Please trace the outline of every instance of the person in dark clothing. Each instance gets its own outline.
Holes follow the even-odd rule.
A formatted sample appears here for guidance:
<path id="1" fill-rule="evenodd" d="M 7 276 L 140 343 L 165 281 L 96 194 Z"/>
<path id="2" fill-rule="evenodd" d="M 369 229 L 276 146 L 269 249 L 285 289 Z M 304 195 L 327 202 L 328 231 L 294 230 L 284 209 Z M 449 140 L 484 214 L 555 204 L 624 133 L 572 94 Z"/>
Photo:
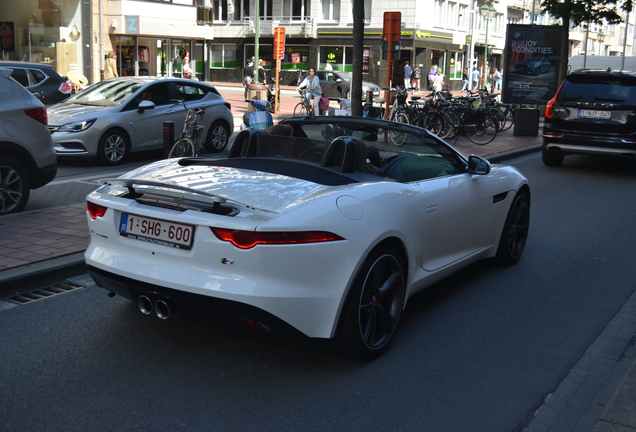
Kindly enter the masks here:
<path id="1" fill-rule="evenodd" d="M 244 71 L 244 74 L 243 85 L 245 89 L 244 94 L 244 99 L 247 100 L 248 92 L 248 86 L 252 83 L 254 76 L 254 70 L 252 61 L 248 60 L 247 65 L 247 66 Z"/>

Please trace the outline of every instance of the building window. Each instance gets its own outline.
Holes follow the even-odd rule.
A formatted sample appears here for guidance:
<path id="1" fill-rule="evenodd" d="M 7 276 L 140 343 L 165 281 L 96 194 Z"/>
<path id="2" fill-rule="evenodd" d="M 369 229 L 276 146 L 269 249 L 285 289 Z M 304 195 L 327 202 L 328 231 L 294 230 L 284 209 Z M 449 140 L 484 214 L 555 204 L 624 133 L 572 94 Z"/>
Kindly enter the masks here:
<path id="1" fill-rule="evenodd" d="M 226 68 L 235 69 L 237 68 L 236 59 L 236 45 L 230 44 L 211 44 L 210 47 L 210 68 Z"/>
<path id="2" fill-rule="evenodd" d="M 309 0 L 283 0 L 283 20 L 304 20 L 304 16 L 309 16 L 310 14 Z"/>
<path id="3" fill-rule="evenodd" d="M 322 0 L 322 19 L 326 21 L 340 21 L 340 0 Z"/>
<path id="4" fill-rule="evenodd" d="M 467 26 L 468 18 L 468 6 L 460 3 L 459 8 L 459 12 L 457 18 L 457 24 L 456 22 L 457 29 L 467 29 L 468 25 Z"/>
<path id="5" fill-rule="evenodd" d="M 435 0 L 434 7 L 434 12 L 435 22 L 438 26 L 443 25 L 441 24 L 445 22 L 445 11 L 444 9 L 445 5 L 445 1 L 443 0 Z"/>
<path id="6" fill-rule="evenodd" d="M 229 12 L 232 17 L 233 15 L 233 19 L 237 21 L 242 21 L 250 17 L 249 7 L 250 5 L 249 0 L 229 0 L 227 1 L 232 4 L 233 12 Z"/>
<path id="7" fill-rule="evenodd" d="M 213 0 L 213 21 L 228 21 L 228 0 Z"/>
<path id="8" fill-rule="evenodd" d="M 273 0 L 258 0 L 259 2 L 259 16 L 262 18 L 268 19 L 272 19 L 273 7 Z"/>

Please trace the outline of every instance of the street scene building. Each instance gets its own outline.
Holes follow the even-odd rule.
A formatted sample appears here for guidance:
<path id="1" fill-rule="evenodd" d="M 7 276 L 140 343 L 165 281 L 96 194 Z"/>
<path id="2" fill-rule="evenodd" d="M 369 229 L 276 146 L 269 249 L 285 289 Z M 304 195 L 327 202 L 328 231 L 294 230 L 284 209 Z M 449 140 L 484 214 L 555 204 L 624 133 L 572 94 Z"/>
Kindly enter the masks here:
<path id="1" fill-rule="evenodd" d="M 198 79 L 215 82 L 241 82 L 246 61 L 257 55 L 269 75 L 274 67 L 272 43 L 275 27 L 285 27 L 285 56 L 281 62 L 281 85 L 295 85 L 299 74 L 310 68 L 351 71 L 353 67 L 353 23 L 352 0 L 137 0 L 30 0 L 23 2 L 0 0 L 2 15 L 2 59 L 51 63 L 62 76 L 72 73 L 84 75 L 91 84 L 102 79 L 105 60 L 111 50 L 115 53 L 119 75 L 181 76 L 185 63 L 195 72 Z M 398 60 L 394 59 L 394 77 L 399 80 L 402 64 L 418 64 L 424 75 L 434 66 L 442 71 L 447 85 L 454 90 L 462 88 L 462 71 L 466 66 L 480 69 L 481 81 L 495 68 L 501 68 L 507 23 L 555 25 L 557 20 L 539 12 L 539 3 L 526 0 L 506 0 L 490 2 L 463 0 L 401 0 L 398 8 L 395 2 L 364 0 L 364 32 L 363 79 L 384 84 L 387 67 L 382 57 L 383 13 L 389 11 L 401 10 L 401 47 Z M 626 24 L 577 26 L 570 29 L 569 55 L 634 55 L 633 16 L 625 15 Z"/>

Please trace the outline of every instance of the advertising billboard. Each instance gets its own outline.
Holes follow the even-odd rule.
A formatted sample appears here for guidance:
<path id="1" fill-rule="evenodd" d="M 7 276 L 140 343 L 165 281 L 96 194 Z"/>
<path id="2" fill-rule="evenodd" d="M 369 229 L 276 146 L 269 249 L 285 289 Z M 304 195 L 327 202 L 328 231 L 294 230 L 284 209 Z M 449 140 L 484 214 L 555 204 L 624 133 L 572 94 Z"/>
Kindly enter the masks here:
<path id="1" fill-rule="evenodd" d="M 507 31 L 504 64 L 504 77 L 502 93 L 502 100 L 507 103 L 538 104 L 546 104 L 554 95 L 558 88 L 558 76 L 559 60 L 562 49 L 560 45 L 562 26 L 547 26 L 508 24 Z"/>

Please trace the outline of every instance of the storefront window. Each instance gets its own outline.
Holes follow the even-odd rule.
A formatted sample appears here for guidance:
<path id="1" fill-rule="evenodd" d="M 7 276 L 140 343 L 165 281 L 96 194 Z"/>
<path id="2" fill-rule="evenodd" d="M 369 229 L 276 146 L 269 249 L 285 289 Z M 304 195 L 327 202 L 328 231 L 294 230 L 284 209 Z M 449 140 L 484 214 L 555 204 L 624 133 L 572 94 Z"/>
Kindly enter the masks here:
<path id="1" fill-rule="evenodd" d="M 210 68 L 230 68 L 234 69 L 237 67 L 236 60 L 236 45 L 230 44 L 214 44 L 210 46 Z"/>
<path id="2" fill-rule="evenodd" d="M 49 64 L 53 66 L 57 72 L 66 77 L 71 72 L 82 75 L 84 67 L 82 36 L 80 29 L 83 28 L 81 8 L 83 4 L 78 0 L 67 0 L 63 2 L 50 0 L 40 0 L 36 2 L 12 2 L 8 0 L 0 0 L 0 8 L 3 12 L 0 22 L 0 27 L 2 35 L 2 58 L 6 60 L 28 61 Z"/>
<path id="3" fill-rule="evenodd" d="M 320 59 L 319 69 L 325 69 L 327 64 L 330 64 L 333 70 L 349 71 L 349 72 L 353 71 L 353 48 L 345 46 L 321 46 L 320 49 L 319 59 Z"/>

